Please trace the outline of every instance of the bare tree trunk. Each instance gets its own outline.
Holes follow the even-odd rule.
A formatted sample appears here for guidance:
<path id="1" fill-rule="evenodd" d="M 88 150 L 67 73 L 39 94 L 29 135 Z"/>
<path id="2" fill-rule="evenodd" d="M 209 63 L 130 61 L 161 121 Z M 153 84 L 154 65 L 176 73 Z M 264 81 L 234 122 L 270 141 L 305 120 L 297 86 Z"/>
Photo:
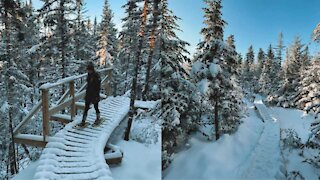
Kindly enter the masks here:
<path id="1" fill-rule="evenodd" d="M 22 144 L 23 149 L 24 147 L 25 152 L 31 161 L 33 160 L 32 156 L 30 154 L 29 150 L 28 150 L 26 145 L 24 144 Z"/>
<path id="2" fill-rule="evenodd" d="M 157 21 L 159 12 L 158 11 L 158 6 L 161 0 L 154 0 L 153 18 L 153 22 L 152 26 L 153 28 L 151 34 L 150 43 L 150 47 L 149 51 L 150 51 L 147 62 L 147 68 L 146 79 L 145 86 L 144 90 L 142 94 L 143 100 L 146 100 L 147 98 L 147 94 L 149 90 L 150 76 L 151 67 L 153 55 L 154 54 L 154 50 L 156 38 L 156 32 L 158 25 Z"/>
<path id="3" fill-rule="evenodd" d="M 10 78 L 9 72 L 6 73 L 7 89 L 7 96 L 9 107 L 9 132 L 11 139 L 11 141 L 9 147 L 9 159 L 10 171 L 12 175 L 17 173 L 18 172 L 16 158 L 15 148 L 14 143 L 13 124 L 13 114 L 12 110 L 13 104 L 12 106 L 13 98 L 13 94 L 12 96 L 13 91 L 12 86 L 13 88 L 13 82 Z M 9 14 L 8 10 L 6 7 L 5 9 L 4 17 L 5 21 L 5 29 L 4 31 L 6 39 L 5 38 L 6 48 L 6 60 L 8 61 L 8 65 L 7 67 L 11 68 L 11 39 L 10 34 L 11 26 L 8 14 Z"/>
<path id="4" fill-rule="evenodd" d="M 125 78 L 127 81 L 128 75 L 129 61 L 129 59 L 130 58 L 129 56 L 126 64 L 125 72 L 126 70 L 125 74 Z M 128 84 L 128 81 L 125 82 L 124 93 L 122 94 L 125 94 L 127 90 L 129 82 Z"/>
<path id="5" fill-rule="evenodd" d="M 216 140 L 218 140 L 220 136 L 219 133 L 219 116 L 218 111 L 219 113 L 218 108 L 218 99 L 217 97 L 215 101 L 214 112 L 215 124 L 215 128 Z"/>
<path id="6" fill-rule="evenodd" d="M 65 30 L 65 25 L 64 10 L 64 6 L 65 0 L 60 0 L 60 32 L 60 36 L 61 40 L 60 45 L 61 56 L 62 70 L 62 78 L 65 78 L 66 76 L 66 67 L 65 50 L 65 44 L 66 42 L 64 33 L 66 33 Z M 65 92 L 65 86 L 63 83 L 62 88 L 62 96 Z"/>
<path id="7" fill-rule="evenodd" d="M 140 28 L 139 39 L 139 44 L 136 58 L 137 58 L 135 70 L 135 75 L 132 82 L 131 92 L 130 107 L 128 123 L 128 125 L 126 129 L 124 140 L 128 141 L 129 140 L 130 132 L 132 124 L 133 117 L 135 113 L 134 103 L 136 98 L 136 92 L 137 82 L 139 71 L 141 55 L 141 52 L 143 43 L 143 39 L 145 32 L 145 27 L 147 18 L 148 8 L 148 0 L 145 0 L 143 13 L 142 16 L 142 20 Z"/>

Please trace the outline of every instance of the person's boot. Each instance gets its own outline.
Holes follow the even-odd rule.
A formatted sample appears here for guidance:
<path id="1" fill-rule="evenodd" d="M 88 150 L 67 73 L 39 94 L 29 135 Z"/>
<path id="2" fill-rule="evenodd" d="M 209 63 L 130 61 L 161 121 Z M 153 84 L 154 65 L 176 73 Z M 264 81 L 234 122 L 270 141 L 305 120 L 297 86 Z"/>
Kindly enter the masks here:
<path id="1" fill-rule="evenodd" d="M 100 117 L 100 113 L 97 113 L 96 115 L 96 119 L 94 123 L 95 125 L 99 124 L 101 120 Z"/>
<path id="2" fill-rule="evenodd" d="M 81 127 L 84 127 L 85 126 L 85 122 L 87 117 L 87 114 L 84 114 L 82 120 L 80 124 Z"/>

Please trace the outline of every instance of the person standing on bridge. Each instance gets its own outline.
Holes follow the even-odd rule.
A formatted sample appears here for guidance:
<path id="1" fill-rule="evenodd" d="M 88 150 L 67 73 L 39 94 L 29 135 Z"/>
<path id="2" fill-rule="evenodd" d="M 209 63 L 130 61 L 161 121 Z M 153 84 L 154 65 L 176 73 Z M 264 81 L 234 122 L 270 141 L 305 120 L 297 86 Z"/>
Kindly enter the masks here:
<path id="1" fill-rule="evenodd" d="M 96 112 L 96 122 L 95 120 L 94 124 L 99 124 L 100 120 L 100 113 L 99 109 L 98 104 L 100 100 L 100 94 L 101 80 L 99 74 L 95 71 L 93 63 L 90 62 L 87 66 L 87 73 L 88 71 L 87 82 L 86 92 L 85 101 L 85 107 L 83 117 L 80 126 L 85 126 L 85 122 L 87 117 L 87 114 L 91 104 L 93 104 Z"/>

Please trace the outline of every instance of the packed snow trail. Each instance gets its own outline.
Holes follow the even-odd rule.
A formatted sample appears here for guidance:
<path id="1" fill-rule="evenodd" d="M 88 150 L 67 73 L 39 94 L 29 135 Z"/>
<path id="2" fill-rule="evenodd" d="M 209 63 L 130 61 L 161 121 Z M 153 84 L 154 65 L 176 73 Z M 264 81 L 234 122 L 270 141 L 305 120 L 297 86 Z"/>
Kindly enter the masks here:
<path id="1" fill-rule="evenodd" d="M 268 108 L 260 101 L 254 102 L 258 110 L 254 110 L 254 104 L 245 100 L 248 109 L 247 116 L 242 119 L 243 122 L 235 133 L 230 135 L 225 133 L 218 141 L 213 142 L 205 140 L 202 135 L 198 133 L 192 135 L 189 141 L 190 146 L 184 149 L 175 155 L 174 159 L 170 166 L 164 172 L 164 179 L 169 180 L 188 180 L 201 179 L 205 180 L 220 179 L 285 179 L 284 173 L 281 173 L 280 169 L 285 170 L 280 154 L 280 131 L 278 122 L 270 116 Z"/>
<path id="2" fill-rule="evenodd" d="M 77 116 L 74 121 L 65 126 L 65 128 L 58 132 L 48 143 L 43 151 L 35 174 L 34 179 L 113 179 L 109 167 L 106 163 L 104 155 L 104 148 L 112 132 L 126 116 L 129 110 L 130 99 L 126 97 L 109 97 L 109 98 L 100 102 L 99 107 L 101 113 L 101 117 L 105 119 L 105 120 L 100 126 L 96 127 L 89 126 L 85 128 L 75 128 L 75 125 L 80 123 L 82 116 Z M 96 118 L 95 111 L 91 108 L 89 111 L 87 120 L 92 124 Z"/>
<path id="3" fill-rule="evenodd" d="M 264 122 L 264 127 L 261 135 L 255 148 L 248 159 L 240 169 L 239 172 L 239 178 L 248 179 L 260 178 L 265 179 L 274 178 L 279 179 L 285 178 L 284 174 L 280 170 L 281 165 L 280 144 L 280 128 L 279 123 L 276 118 L 272 117 L 267 107 L 263 104 L 262 100 L 256 100 L 254 103 L 257 110 L 261 117 Z"/>

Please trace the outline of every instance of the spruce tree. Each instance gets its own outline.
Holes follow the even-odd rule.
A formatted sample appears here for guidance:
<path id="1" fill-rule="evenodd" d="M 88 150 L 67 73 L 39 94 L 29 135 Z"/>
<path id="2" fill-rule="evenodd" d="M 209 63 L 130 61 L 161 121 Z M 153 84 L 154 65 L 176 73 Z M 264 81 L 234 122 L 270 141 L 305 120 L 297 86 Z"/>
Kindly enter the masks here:
<path id="1" fill-rule="evenodd" d="M 1 68 L 0 67 L 2 81 L 1 86 L 1 100 L 3 104 L 1 109 L 2 111 L 0 116 L 4 123 L 0 123 L 4 126 L 1 130 L 1 134 L 7 134 L 10 136 L 5 136 L 3 140 L 5 146 L 6 146 L 5 150 L 6 154 L 3 157 L 7 163 L 7 169 L 11 175 L 18 173 L 19 169 L 17 161 L 17 156 L 16 147 L 14 143 L 14 139 L 13 128 L 22 114 L 22 110 L 25 99 L 20 95 L 28 91 L 28 87 L 27 87 L 29 80 L 25 73 L 21 69 L 24 65 L 21 58 L 26 56 L 25 52 L 20 49 L 24 43 L 26 27 L 26 12 L 19 1 L 11 0 L 6 0 L 4 1 L 0 1 L 0 17 L 3 29 L 1 35 Z"/>
<path id="2" fill-rule="evenodd" d="M 212 106 L 213 114 L 213 119 L 215 126 L 215 131 L 216 139 L 219 139 L 221 130 L 225 130 L 220 128 L 219 123 L 224 125 L 229 124 L 229 126 L 233 131 L 239 123 L 239 111 L 234 107 L 237 107 L 235 103 L 233 93 L 230 93 L 231 91 L 236 92 L 234 84 L 237 84 L 232 81 L 232 75 L 236 67 L 230 67 L 228 58 L 233 50 L 227 45 L 223 39 L 224 27 L 226 23 L 221 17 L 222 16 L 221 9 L 222 7 L 221 0 L 205 0 L 206 6 L 204 9 L 205 24 L 206 26 L 200 31 L 203 36 L 203 41 L 199 43 L 199 51 L 193 66 L 193 74 L 200 91 Z"/>
<path id="3" fill-rule="evenodd" d="M 74 64 L 72 62 L 74 59 L 74 51 L 72 41 L 72 36 L 73 36 L 71 27 L 75 26 L 75 22 L 71 15 L 75 14 L 76 6 L 76 0 L 42 0 L 44 3 L 39 12 L 43 18 L 43 22 L 48 31 L 44 40 L 42 49 L 44 57 L 47 61 L 48 66 L 52 65 L 55 66 L 59 66 L 54 68 L 53 80 L 67 77 L 75 72 Z M 62 94 L 65 90 L 64 84 L 62 88 Z M 57 69 L 59 73 L 57 76 Z"/>
<path id="4" fill-rule="evenodd" d="M 97 54 L 99 58 L 99 65 L 102 66 L 109 66 L 113 64 L 113 62 L 117 55 L 118 51 L 117 31 L 113 22 L 112 17 L 113 19 L 113 14 L 111 10 L 109 5 L 108 0 L 105 0 L 104 6 L 103 10 L 102 21 L 99 26 L 99 32 L 98 49 Z"/>
<path id="5" fill-rule="evenodd" d="M 151 71 L 152 61 L 154 57 L 154 52 L 156 47 L 156 43 L 157 35 L 159 31 L 158 27 L 159 21 L 159 5 L 161 1 L 162 0 L 154 0 L 153 3 L 153 14 L 151 26 L 151 31 L 149 43 L 149 53 L 147 61 L 146 76 L 145 85 L 144 90 L 142 95 L 145 101 L 147 98 L 148 92 L 150 91 L 149 89 L 151 82 Z M 155 85 L 155 83 L 152 84 Z"/>
<path id="6" fill-rule="evenodd" d="M 287 54 L 287 58 L 285 63 L 283 73 L 284 71 L 284 78 L 279 90 L 277 93 L 279 97 L 277 101 L 279 106 L 288 107 L 294 107 L 295 102 L 294 102 L 298 95 L 298 91 L 297 89 L 299 86 L 301 79 L 301 72 L 303 64 L 303 46 L 299 37 L 296 37 Z"/>
<path id="7" fill-rule="evenodd" d="M 128 114 L 128 123 L 125 134 L 124 139 L 124 140 L 128 141 L 129 139 L 131 127 L 135 111 L 134 103 L 137 98 L 138 81 L 140 68 L 141 68 L 142 51 L 143 45 L 143 41 L 145 37 L 146 33 L 146 26 L 148 11 L 149 0 L 145 0 L 144 3 L 143 10 L 141 16 L 141 23 L 139 28 L 138 37 L 138 45 L 135 53 L 136 61 L 135 60 L 134 74 L 132 80 L 130 95 L 130 110 Z"/>
<path id="8" fill-rule="evenodd" d="M 314 30 L 313 33 L 313 40 L 318 43 L 320 42 L 320 22 Z"/>
<path id="9" fill-rule="evenodd" d="M 260 88 L 261 86 L 260 92 L 265 95 L 269 95 L 272 91 L 271 92 L 272 84 L 273 72 L 273 67 L 274 55 L 273 50 L 271 45 L 270 44 L 266 55 L 266 59 L 264 62 L 262 72 L 259 81 Z"/>
<path id="10" fill-rule="evenodd" d="M 255 57 L 254 56 L 253 46 L 251 45 L 248 50 L 247 54 L 246 55 L 245 61 L 243 65 L 243 71 L 242 73 L 244 82 L 243 86 L 248 88 L 251 92 L 254 88 L 254 86 L 256 79 L 254 76 L 255 67 L 254 60 Z"/>
<path id="11" fill-rule="evenodd" d="M 136 55 L 137 49 L 138 40 L 138 35 L 141 22 L 141 17 L 140 19 L 141 11 L 136 4 L 141 0 L 129 0 L 123 7 L 125 11 L 126 16 L 122 19 L 123 23 L 122 30 L 120 33 L 119 55 L 117 61 L 119 61 L 117 66 L 114 68 L 118 69 L 120 75 L 124 81 L 120 81 L 118 84 L 119 91 L 122 90 L 121 92 L 117 92 L 117 94 L 122 94 L 126 93 L 131 85 L 131 80 L 134 74 L 134 66 L 137 59 Z"/>
<path id="12" fill-rule="evenodd" d="M 195 128 L 197 121 L 197 115 L 199 108 L 198 96 L 197 95 L 196 88 L 193 83 L 189 79 L 189 72 L 182 66 L 186 62 L 190 62 L 186 55 L 188 54 L 185 46 L 189 44 L 182 40 L 177 36 L 176 31 L 180 30 L 177 22 L 179 18 L 173 14 L 173 12 L 169 9 L 167 0 L 162 0 L 160 8 L 161 19 L 160 24 L 161 27 L 160 32 L 160 52 L 159 57 L 161 61 L 160 64 L 160 70 L 161 74 L 159 83 L 160 89 L 157 93 L 161 94 L 161 106 L 162 114 L 161 112 L 162 126 L 162 168 L 164 169 L 168 166 L 172 159 L 172 156 L 176 151 L 188 137 L 188 133 Z"/>
<path id="13" fill-rule="evenodd" d="M 257 59 L 257 74 L 260 78 L 260 76 L 262 72 L 263 67 L 265 60 L 265 54 L 262 48 L 260 48 L 258 52 Z"/>

